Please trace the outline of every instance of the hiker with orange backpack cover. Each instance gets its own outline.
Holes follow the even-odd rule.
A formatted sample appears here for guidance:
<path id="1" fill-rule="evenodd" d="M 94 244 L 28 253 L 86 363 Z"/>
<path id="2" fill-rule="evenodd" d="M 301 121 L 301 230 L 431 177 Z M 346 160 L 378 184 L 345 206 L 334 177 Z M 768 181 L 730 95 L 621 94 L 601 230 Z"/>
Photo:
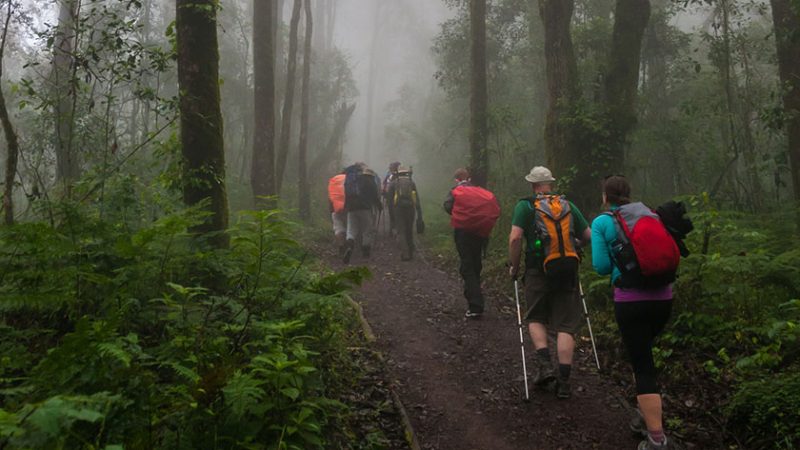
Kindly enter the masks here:
<path id="1" fill-rule="evenodd" d="M 446 212 L 451 215 L 451 225 L 454 230 L 454 239 L 460 260 L 460 271 L 464 284 L 464 295 L 469 306 L 464 316 L 468 319 L 476 319 L 481 317 L 485 307 L 485 301 L 481 288 L 481 279 L 482 263 L 489 236 L 500 214 L 500 208 L 496 198 L 491 192 L 481 187 L 482 180 L 472 180 L 467 169 L 459 168 L 454 175 L 456 186 L 450 190 L 443 206 Z"/>
<path id="2" fill-rule="evenodd" d="M 571 397 L 570 377 L 575 345 L 574 335 L 582 328 L 583 311 L 578 281 L 579 245 L 589 243 L 591 235 L 588 223 L 578 208 L 563 196 L 553 192 L 555 180 L 550 170 L 536 165 L 524 179 L 531 185 L 533 196 L 520 200 L 515 207 L 509 239 L 509 273 L 514 281 L 518 278 L 520 270 L 523 236 L 526 242 L 524 282 L 524 295 L 527 308 L 525 316 L 535 352 L 535 364 L 534 385 L 544 389 L 556 382 L 556 396 L 562 400 Z M 558 371 L 553 366 L 547 339 L 547 326 L 557 331 L 557 349 Z"/>
<path id="3" fill-rule="evenodd" d="M 335 241 L 340 258 L 344 253 L 347 228 L 347 213 L 345 209 L 345 173 L 343 171 L 329 179 L 328 186 L 328 196 Z"/>
<path id="4" fill-rule="evenodd" d="M 615 317 L 634 372 L 639 413 L 630 423 L 631 430 L 645 438 L 638 446 L 639 450 L 668 449 L 669 445 L 663 427 L 662 399 L 656 380 L 657 373 L 652 352 L 654 339 L 662 332 L 670 317 L 673 301 L 672 282 L 675 278 L 680 256 L 679 249 L 671 232 L 664 225 L 658 214 L 642 203 L 631 201 L 631 188 L 625 177 L 617 175 L 604 179 L 602 198 L 609 211 L 595 218 L 592 224 L 592 262 L 596 272 L 602 275 L 610 275 L 614 291 Z"/>

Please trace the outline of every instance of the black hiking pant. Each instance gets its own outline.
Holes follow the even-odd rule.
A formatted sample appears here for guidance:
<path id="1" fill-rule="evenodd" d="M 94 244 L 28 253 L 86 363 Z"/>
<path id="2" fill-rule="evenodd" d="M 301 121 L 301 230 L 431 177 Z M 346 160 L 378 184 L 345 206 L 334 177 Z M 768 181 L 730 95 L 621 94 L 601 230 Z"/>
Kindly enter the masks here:
<path id="1" fill-rule="evenodd" d="M 483 252 L 489 239 L 466 232 L 462 230 L 456 229 L 454 233 L 455 244 L 460 258 L 460 274 L 464 282 L 464 295 L 467 301 L 470 312 L 481 313 L 484 311 L 484 298 L 481 289 L 481 277 Z"/>
<path id="2" fill-rule="evenodd" d="M 654 340 L 663 330 L 669 319 L 672 307 L 672 300 L 643 300 L 645 301 L 615 302 L 615 316 L 623 342 L 628 352 L 634 373 L 637 395 L 660 393 L 656 379 L 657 373 L 652 352 Z"/>
<path id="3" fill-rule="evenodd" d="M 414 240 L 413 236 L 416 212 L 414 207 L 397 206 L 393 208 L 395 225 L 398 234 L 397 238 L 399 243 L 401 254 L 401 259 L 408 260 L 412 258 L 415 250 Z"/>

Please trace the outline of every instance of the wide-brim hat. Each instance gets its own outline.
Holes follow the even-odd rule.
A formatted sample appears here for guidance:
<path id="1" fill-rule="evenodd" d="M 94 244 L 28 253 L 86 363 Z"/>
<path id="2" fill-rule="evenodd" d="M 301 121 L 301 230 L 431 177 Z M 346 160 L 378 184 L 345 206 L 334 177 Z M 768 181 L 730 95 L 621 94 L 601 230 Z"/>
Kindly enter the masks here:
<path id="1" fill-rule="evenodd" d="M 543 166 L 536 166 L 531 169 L 529 174 L 525 176 L 525 180 L 531 183 L 553 182 L 556 181 L 552 174 L 550 170 Z"/>

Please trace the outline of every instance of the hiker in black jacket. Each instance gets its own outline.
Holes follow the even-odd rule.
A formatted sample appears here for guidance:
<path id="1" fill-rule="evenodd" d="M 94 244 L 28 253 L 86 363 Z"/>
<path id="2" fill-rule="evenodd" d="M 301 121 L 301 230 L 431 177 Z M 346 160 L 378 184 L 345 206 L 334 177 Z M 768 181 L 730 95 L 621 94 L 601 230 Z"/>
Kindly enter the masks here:
<path id="1" fill-rule="evenodd" d="M 345 182 L 345 210 L 347 214 L 347 237 L 343 259 L 344 263 L 349 263 L 356 243 L 360 238 L 363 257 L 369 258 L 375 231 L 375 216 L 374 212 L 382 210 L 379 188 L 374 172 L 367 168 L 361 163 L 347 168 L 346 173 L 351 172 Z"/>

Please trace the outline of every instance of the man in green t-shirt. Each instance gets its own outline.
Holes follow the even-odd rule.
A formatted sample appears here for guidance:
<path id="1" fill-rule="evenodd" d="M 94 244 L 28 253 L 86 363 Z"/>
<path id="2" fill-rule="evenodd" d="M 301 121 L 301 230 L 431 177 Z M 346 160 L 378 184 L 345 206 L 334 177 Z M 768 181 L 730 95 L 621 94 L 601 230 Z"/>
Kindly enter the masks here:
<path id="1" fill-rule="evenodd" d="M 547 168 L 539 166 L 533 168 L 525 178 L 531 184 L 533 196 L 519 201 L 515 207 L 509 239 L 510 274 L 515 281 L 519 275 L 523 236 L 526 242 L 524 282 L 526 307 L 525 317 L 536 354 L 535 358 L 538 371 L 534 378 L 534 385 L 545 387 L 557 379 L 556 396 L 563 399 L 572 396 L 569 381 L 575 344 L 574 336 L 582 326 L 582 308 L 577 279 L 578 275 L 578 263 L 577 244 L 587 245 L 592 235 L 588 223 L 576 206 L 552 192 L 555 179 Z M 547 326 L 557 331 L 558 372 L 553 366 L 547 342 Z"/>

